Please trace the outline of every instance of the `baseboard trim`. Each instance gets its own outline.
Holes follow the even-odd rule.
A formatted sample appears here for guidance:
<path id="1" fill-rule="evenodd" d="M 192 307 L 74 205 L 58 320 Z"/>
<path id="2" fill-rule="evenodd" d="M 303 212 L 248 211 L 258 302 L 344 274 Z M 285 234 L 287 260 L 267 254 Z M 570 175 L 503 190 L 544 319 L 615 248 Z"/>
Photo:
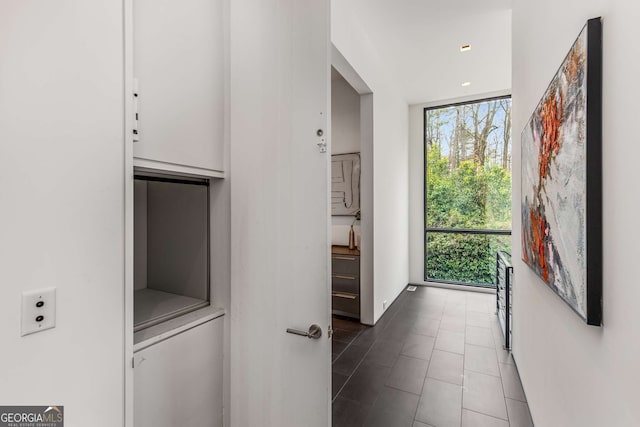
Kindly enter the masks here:
<path id="1" fill-rule="evenodd" d="M 491 294 L 495 294 L 496 290 L 472 286 L 468 286 L 451 284 L 444 283 L 430 282 L 410 282 L 409 285 L 430 287 L 447 289 L 454 290 L 474 292 L 480 293 Z"/>

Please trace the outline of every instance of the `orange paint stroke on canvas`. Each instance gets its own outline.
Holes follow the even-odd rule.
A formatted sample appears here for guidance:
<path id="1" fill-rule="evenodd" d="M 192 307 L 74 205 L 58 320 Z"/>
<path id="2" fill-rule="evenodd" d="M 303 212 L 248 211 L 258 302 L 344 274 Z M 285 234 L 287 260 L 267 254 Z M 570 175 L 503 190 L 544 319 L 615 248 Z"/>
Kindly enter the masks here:
<path id="1" fill-rule="evenodd" d="M 532 252 L 536 257 L 543 274 L 543 278 L 547 283 L 549 280 L 549 271 L 545 256 L 545 245 L 544 243 L 547 225 L 545 220 L 542 216 L 537 214 L 534 210 L 530 210 L 530 218 L 532 230 L 532 234 L 531 248 Z"/>
<path id="2" fill-rule="evenodd" d="M 531 262 L 529 261 L 528 252 L 526 246 L 527 245 L 525 236 L 526 236 L 524 229 L 523 227 L 522 234 L 521 244 L 522 246 L 522 252 L 523 260 L 527 263 Z"/>
<path id="3" fill-rule="evenodd" d="M 553 156 L 558 154 L 560 147 L 559 129 L 562 121 L 562 102 L 561 95 L 557 95 L 560 97 L 559 103 L 556 96 L 552 93 L 543 104 L 541 113 L 542 125 L 544 132 L 542 138 L 542 142 L 539 154 L 539 175 L 541 182 L 545 179 L 549 172 L 549 165 Z"/>
<path id="4" fill-rule="evenodd" d="M 567 63 L 565 67 L 565 72 L 568 81 L 570 85 L 576 84 L 579 72 L 583 65 L 585 61 L 585 52 L 581 44 L 580 40 L 577 40 L 575 45 L 571 51 L 568 58 Z"/>

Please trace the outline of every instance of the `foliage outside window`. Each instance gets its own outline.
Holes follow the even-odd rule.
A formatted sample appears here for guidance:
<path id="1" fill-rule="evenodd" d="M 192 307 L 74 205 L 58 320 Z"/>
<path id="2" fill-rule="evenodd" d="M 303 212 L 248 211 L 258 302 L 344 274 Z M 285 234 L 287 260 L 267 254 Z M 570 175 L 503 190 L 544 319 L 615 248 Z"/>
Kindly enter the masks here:
<path id="1" fill-rule="evenodd" d="M 424 123 L 425 163 L 425 247 L 425 280 L 493 286 L 495 278 L 496 252 L 501 249 L 510 252 L 511 209 L 511 98 L 498 98 L 470 103 L 425 109 Z"/>

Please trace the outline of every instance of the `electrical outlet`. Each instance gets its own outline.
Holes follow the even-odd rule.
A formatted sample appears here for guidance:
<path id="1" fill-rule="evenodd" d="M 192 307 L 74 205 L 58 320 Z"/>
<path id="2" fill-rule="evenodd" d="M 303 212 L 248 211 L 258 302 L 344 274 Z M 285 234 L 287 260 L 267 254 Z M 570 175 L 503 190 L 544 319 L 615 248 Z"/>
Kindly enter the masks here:
<path id="1" fill-rule="evenodd" d="M 383 301 L 383 310 L 386 310 L 387 306 L 387 301 L 385 301 L 387 300 Z"/>
<path id="2" fill-rule="evenodd" d="M 22 309 L 21 336 L 23 336 L 34 333 L 53 328 L 55 327 L 56 313 L 56 288 L 48 288 L 32 291 L 27 291 L 22 294 Z"/>

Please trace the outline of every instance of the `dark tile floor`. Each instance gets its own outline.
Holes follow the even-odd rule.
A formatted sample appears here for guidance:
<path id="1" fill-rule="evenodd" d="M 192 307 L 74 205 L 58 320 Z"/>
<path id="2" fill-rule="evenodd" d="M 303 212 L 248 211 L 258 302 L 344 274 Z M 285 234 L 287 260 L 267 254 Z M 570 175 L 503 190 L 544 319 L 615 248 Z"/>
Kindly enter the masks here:
<path id="1" fill-rule="evenodd" d="M 509 353 L 503 350 L 500 328 L 495 315 L 495 299 L 494 295 L 419 286 L 415 292 L 405 290 L 374 327 L 367 327 L 347 318 L 333 317 L 333 426 L 434 427 L 516 427 L 533 425 L 517 370 Z"/>

